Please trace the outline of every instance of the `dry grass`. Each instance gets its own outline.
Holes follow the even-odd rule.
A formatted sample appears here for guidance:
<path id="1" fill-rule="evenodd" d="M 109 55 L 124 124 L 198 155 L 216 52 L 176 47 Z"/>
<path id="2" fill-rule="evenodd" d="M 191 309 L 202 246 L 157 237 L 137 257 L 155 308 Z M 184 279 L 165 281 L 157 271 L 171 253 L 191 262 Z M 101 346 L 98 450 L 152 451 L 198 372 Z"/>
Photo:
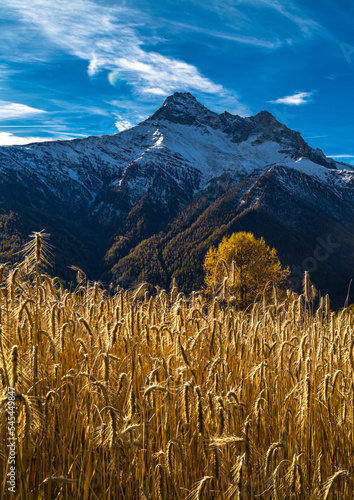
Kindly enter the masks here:
<path id="1" fill-rule="evenodd" d="M 251 310 L 240 311 L 218 299 L 208 303 L 195 293 L 188 299 L 174 287 L 170 293 L 163 290 L 150 297 L 144 285 L 133 294 L 121 290 L 110 297 L 97 283 L 89 284 L 79 272 L 80 283 L 72 294 L 65 290 L 58 279 L 38 274 L 38 269 L 23 262 L 13 269 L 4 269 L 0 293 L 1 323 L 0 370 L 1 382 L 0 477 L 5 478 L 8 470 L 6 403 L 7 385 L 15 385 L 17 412 L 17 498 L 26 499 L 217 499 L 353 499 L 354 445 L 354 317 L 344 312 L 336 314 L 329 312 L 328 300 L 320 300 L 320 309 L 313 311 L 308 285 L 303 296 L 288 293 L 284 300 L 274 295 L 274 302 L 255 304 Z M 1 493 L 6 498 L 6 484 L 3 478 Z"/>

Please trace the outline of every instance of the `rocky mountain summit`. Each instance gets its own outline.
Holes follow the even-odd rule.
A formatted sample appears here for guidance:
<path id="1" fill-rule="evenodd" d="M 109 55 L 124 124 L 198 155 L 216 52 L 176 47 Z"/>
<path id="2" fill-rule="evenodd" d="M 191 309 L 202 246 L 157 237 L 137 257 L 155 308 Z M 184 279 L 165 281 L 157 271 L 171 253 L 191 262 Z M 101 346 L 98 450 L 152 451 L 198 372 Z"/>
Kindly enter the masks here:
<path id="1" fill-rule="evenodd" d="M 250 230 L 258 237 L 263 236 L 268 244 L 276 247 L 283 263 L 293 267 L 295 288 L 304 270 L 309 270 L 315 284 L 325 293 L 329 292 L 338 306 L 343 304 L 354 268 L 354 172 L 351 167 L 326 157 L 321 150 L 311 148 L 297 132 L 290 130 L 267 111 L 245 118 L 225 112 L 218 114 L 209 110 L 188 93 L 175 93 L 149 118 L 132 128 L 116 134 L 75 140 L 38 143 L 22 146 L 0 147 L 1 260 L 10 260 L 31 231 L 44 228 L 52 234 L 56 271 L 67 279 L 71 276 L 67 266 L 73 264 L 83 267 L 90 278 L 116 282 L 127 287 L 144 280 L 167 287 L 174 276 L 186 292 L 202 284 L 202 261 L 208 247 L 219 242 L 224 235 L 240 230 Z M 313 255 L 321 239 L 331 251 L 322 250 L 322 260 Z"/>

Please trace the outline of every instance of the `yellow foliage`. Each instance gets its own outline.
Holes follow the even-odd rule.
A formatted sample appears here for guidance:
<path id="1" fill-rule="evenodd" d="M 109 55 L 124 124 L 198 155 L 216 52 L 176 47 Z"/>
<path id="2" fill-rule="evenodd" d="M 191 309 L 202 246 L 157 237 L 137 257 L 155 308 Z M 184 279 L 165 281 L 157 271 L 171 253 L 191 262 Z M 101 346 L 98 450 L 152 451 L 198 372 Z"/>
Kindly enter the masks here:
<path id="1" fill-rule="evenodd" d="M 228 293 L 235 296 L 240 306 L 245 307 L 254 301 L 257 296 L 274 285 L 281 286 L 290 273 L 289 267 L 283 268 L 277 256 L 276 250 L 267 246 L 263 238 L 257 239 L 249 232 L 232 233 L 229 238 L 224 237 L 218 248 L 212 247 L 207 252 L 204 263 L 206 294 L 217 291 L 219 286 L 224 285 Z"/>

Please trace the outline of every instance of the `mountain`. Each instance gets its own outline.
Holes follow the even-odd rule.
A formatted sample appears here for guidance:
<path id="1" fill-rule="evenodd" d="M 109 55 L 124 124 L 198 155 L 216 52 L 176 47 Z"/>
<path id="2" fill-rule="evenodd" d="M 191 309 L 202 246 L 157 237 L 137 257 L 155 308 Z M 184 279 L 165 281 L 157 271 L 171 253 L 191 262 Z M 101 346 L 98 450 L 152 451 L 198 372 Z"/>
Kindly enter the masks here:
<path id="1" fill-rule="evenodd" d="M 173 277 L 186 292 L 201 286 L 203 280 L 202 261 L 209 246 L 218 244 L 223 236 L 239 230 L 252 231 L 256 237 L 263 236 L 267 244 L 276 247 L 281 261 L 292 268 L 294 286 L 299 290 L 299 282 L 304 270 L 309 270 L 314 283 L 324 293 L 329 292 L 336 306 L 343 305 L 354 269 L 354 172 L 351 166 L 327 158 L 321 150 L 311 148 L 297 132 L 290 130 L 267 111 L 245 118 L 225 112 L 220 115 L 209 110 L 188 93 L 175 93 L 149 118 L 131 129 L 112 135 L 91 137 L 77 140 L 36 143 L 24 146 L 0 147 L 0 257 L 2 261 L 13 260 L 29 233 L 44 228 L 50 233 L 55 257 L 55 271 L 69 281 L 74 276 L 68 265 L 74 264 L 83 268 L 91 279 L 115 282 L 127 287 L 143 280 L 167 287 Z"/>

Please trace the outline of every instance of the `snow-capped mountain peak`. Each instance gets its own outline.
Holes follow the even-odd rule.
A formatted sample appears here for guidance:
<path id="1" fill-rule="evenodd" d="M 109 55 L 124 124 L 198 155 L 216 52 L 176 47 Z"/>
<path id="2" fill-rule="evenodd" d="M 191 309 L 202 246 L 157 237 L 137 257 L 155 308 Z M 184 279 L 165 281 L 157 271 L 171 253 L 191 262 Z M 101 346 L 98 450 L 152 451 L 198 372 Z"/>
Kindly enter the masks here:
<path id="1" fill-rule="evenodd" d="M 218 114 L 204 107 L 191 93 L 177 93 L 167 98 L 161 107 L 149 118 L 135 127 L 111 136 L 90 137 L 82 140 L 52 142 L 0 148 L 0 167 L 3 173 L 12 178 L 27 180 L 35 178 L 35 184 L 46 197 L 50 192 L 65 203 L 74 199 L 79 206 L 90 206 L 97 213 L 96 205 L 102 194 L 110 186 L 117 192 L 124 193 L 125 199 L 131 207 L 147 189 L 151 189 L 162 171 L 168 180 L 166 185 L 158 183 L 163 192 L 156 196 L 164 199 L 168 196 L 165 187 L 172 184 L 181 189 L 181 202 L 226 173 L 233 184 L 257 172 L 261 174 L 271 167 L 277 165 L 303 172 L 303 174 L 314 177 L 330 187 L 333 183 L 327 169 L 337 169 L 336 163 L 327 157 L 318 149 L 312 149 L 303 139 L 299 133 L 291 130 L 281 123 L 269 112 L 262 111 L 254 116 L 245 118 L 226 112 Z M 106 206 L 102 213 L 117 213 L 117 208 Z M 340 173 L 336 177 L 336 185 L 342 177 Z"/>
<path id="2" fill-rule="evenodd" d="M 218 120 L 218 114 L 211 111 L 199 102 L 193 95 L 188 92 L 185 93 L 177 92 L 166 98 L 162 106 L 150 117 L 149 121 L 163 120 L 167 120 L 171 122 L 189 125 L 199 122 L 214 122 Z"/>

